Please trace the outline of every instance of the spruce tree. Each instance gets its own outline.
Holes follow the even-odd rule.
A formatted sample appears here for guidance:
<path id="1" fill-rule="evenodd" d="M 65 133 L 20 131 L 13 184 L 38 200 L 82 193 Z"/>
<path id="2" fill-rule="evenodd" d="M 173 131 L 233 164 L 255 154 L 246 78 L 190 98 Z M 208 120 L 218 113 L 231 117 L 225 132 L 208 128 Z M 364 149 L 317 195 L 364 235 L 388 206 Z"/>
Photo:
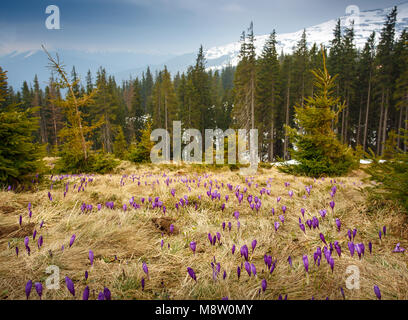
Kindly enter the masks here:
<path id="1" fill-rule="evenodd" d="M 306 98 L 303 107 L 299 102 L 295 107 L 295 119 L 298 129 L 286 127 L 294 145 L 292 152 L 293 158 L 300 163 L 296 165 L 288 165 L 280 167 L 282 171 L 314 177 L 325 176 L 337 176 L 346 174 L 352 168 L 357 164 L 350 149 L 338 141 L 332 127 L 332 121 L 337 122 L 338 113 L 345 107 L 345 104 L 340 102 L 340 99 L 333 96 L 333 91 L 336 76 L 332 77 L 329 74 L 326 65 L 326 60 L 323 56 L 323 69 L 311 71 L 315 78 L 315 86 L 317 91 L 313 97 Z M 338 112 L 333 111 L 331 106 L 338 105 Z"/>
<path id="2" fill-rule="evenodd" d="M 121 159 L 125 159 L 127 152 L 127 145 L 123 131 L 121 127 L 119 127 L 118 131 L 119 131 L 115 138 L 115 140 L 113 146 L 114 155 L 118 158 Z"/>
<path id="3" fill-rule="evenodd" d="M 44 167 L 41 159 L 45 154 L 43 146 L 33 142 L 33 134 L 38 128 L 38 118 L 33 116 L 38 111 L 38 107 L 23 109 L 17 104 L 4 104 L 9 95 L 7 83 L 7 77 L 6 72 L 0 67 L 0 140 L 2 141 L 0 145 L 0 184 L 1 186 L 22 184 L 31 180 L 35 174 L 41 173 Z"/>
<path id="4" fill-rule="evenodd" d="M 276 47 L 276 33 L 273 31 L 266 42 L 258 62 L 257 95 L 257 116 L 258 130 L 260 131 L 259 138 L 267 141 L 261 141 L 261 146 L 267 146 L 267 152 L 269 161 L 273 161 L 275 154 L 275 143 L 276 119 L 278 111 L 278 107 L 281 103 L 280 88 L 280 67 Z"/>

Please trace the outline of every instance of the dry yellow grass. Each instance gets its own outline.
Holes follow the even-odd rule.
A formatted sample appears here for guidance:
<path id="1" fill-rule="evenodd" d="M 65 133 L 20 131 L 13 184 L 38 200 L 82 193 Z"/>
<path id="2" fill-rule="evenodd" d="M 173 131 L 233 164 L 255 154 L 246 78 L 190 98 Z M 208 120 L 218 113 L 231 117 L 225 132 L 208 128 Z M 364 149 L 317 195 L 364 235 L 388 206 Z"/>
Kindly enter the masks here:
<path id="1" fill-rule="evenodd" d="M 348 177 L 336 179 L 337 190 L 333 215 L 329 206 L 331 179 L 316 180 L 282 174 L 275 169 L 259 169 L 251 187 L 245 184 L 245 178 L 227 168 L 217 168 L 209 173 L 197 166 L 134 166 L 123 162 L 116 175 L 94 175 L 83 191 L 73 190 L 74 184 L 79 185 L 81 177 L 69 177 L 53 183 L 53 189 L 46 188 L 32 193 L 0 192 L 0 269 L 0 299 L 25 299 L 25 285 L 29 279 L 44 285 L 43 299 L 73 299 L 66 287 L 64 279 L 66 275 L 74 281 L 76 293 L 75 299 L 80 299 L 86 284 L 91 289 L 90 299 L 96 299 L 99 292 L 108 286 L 114 299 L 220 299 L 227 296 L 231 299 L 277 299 L 280 294 L 291 299 L 342 299 L 339 287 L 343 287 L 347 299 L 376 299 L 372 286 L 379 285 L 383 299 L 408 299 L 408 286 L 407 253 L 393 253 L 394 246 L 400 241 L 401 247 L 408 248 L 407 215 L 389 206 L 369 210 L 364 194 L 360 190 L 365 184 L 360 181 L 364 176 L 359 170 Z M 167 209 L 165 216 L 175 219 L 174 224 L 180 233 L 173 235 L 162 234 L 152 222 L 152 218 L 164 217 L 161 210 L 147 208 L 146 201 L 139 210 L 130 207 L 129 200 L 133 196 L 139 205 L 141 197 L 160 197 Z M 325 246 L 318 236 L 321 231 L 329 242 L 339 241 L 342 251 L 340 259 L 333 250 L 335 264 L 333 273 L 323 255 L 320 268 L 313 264 L 313 254 L 318 246 Z M 244 243 L 249 247 L 250 261 L 257 267 L 257 276 L 249 277 L 244 268 L 238 281 L 236 270 L 243 260 L 238 252 Z M 358 229 L 355 243 L 365 243 L 366 252 L 360 261 L 356 253 L 351 258 L 347 246 L 347 229 Z M 50 264 L 60 267 L 60 290 L 45 289 L 46 269 Z M 29 232 L 31 255 L 24 248 L 24 231 L 17 231 L 19 215 L 23 216 L 23 227 L 30 221 L 35 224 L 37 235 L 35 241 Z M 347 290 L 345 282 L 347 276 L 346 267 L 356 265 L 360 271 L 360 289 Z M 304 221 L 315 216 L 320 219 L 320 230 L 306 228 L 306 235 L 299 228 L 300 207 L 306 209 Z M 258 213 L 251 210 L 246 199 L 247 195 L 260 196 L 259 191 L 263 186 L 271 193 L 261 196 L 262 206 Z M 221 194 L 221 200 L 210 201 L 203 183 L 211 180 Z M 264 253 L 277 259 L 276 269 L 270 275 L 264 263 Z M 207 236 L 209 232 L 214 235 L 217 231 L 221 233 L 221 245 L 210 246 Z M 213 281 L 211 263 L 214 258 L 222 265 L 217 281 Z M 237 184 L 248 189 L 241 204 L 237 200 L 234 191 Z M 276 233 L 274 224 L 282 213 L 281 205 L 286 205 L 285 221 Z M 186 194 L 190 203 L 186 208 L 175 209 L 175 203 Z M 81 213 L 81 203 L 94 205 L 91 213 Z M 197 284 L 188 276 L 187 267 L 193 268 L 197 276 Z M 309 259 L 309 273 L 305 273 L 302 258 L 305 253 Z M 258 295 L 262 279 L 267 279 L 267 291 Z M 237 223 L 232 213 L 237 210 L 240 214 L 241 229 L 237 230 Z M 232 231 L 223 231 L 221 226 L 223 221 L 232 223 Z M 387 235 L 380 241 L 377 232 L 387 225 Z M 89 249 L 95 253 L 94 266 L 90 265 L 88 255 Z M 223 213 L 220 208 L 227 193 L 230 198 Z M 337 232 L 334 218 L 339 218 L 342 223 L 341 232 Z M 197 242 L 197 251 L 194 255 L 189 246 L 190 241 Z M 304 199 L 306 185 L 313 185 L 311 194 Z M 40 251 L 36 246 L 39 235 L 45 239 Z M 251 255 L 251 241 L 257 239 L 256 251 Z M 149 278 L 143 273 L 142 262 L 149 267 Z M 115 201 L 114 210 L 106 208 L 106 201 Z M 324 220 L 320 217 L 319 209 L 326 209 L 328 213 Z M 27 206 L 31 201 L 33 215 L 29 220 Z M 69 191 L 64 199 L 64 184 L 69 181 Z M 373 255 L 368 252 L 368 240 L 373 242 Z M 70 249 L 69 240 L 74 233 L 77 238 Z M 145 290 L 141 289 L 141 277 L 146 277 Z M 33 287 L 30 299 L 39 299 Z M 232 192 L 227 187 L 227 182 L 235 186 Z M 52 193 L 53 201 L 48 201 L 48 190 Z M 290 255 L 293 261 L 292 269 L 287 260 Z M 288 194 L 289 189 L 295 191 L 292 199 Z M 177 189 L 175 197 L 169 192 L 173 188 Z M 236 251 L 233 256 L 230 249 L 236 244 Z M 19 246 L 20 252 L 16 257 L 15 246 Z M 122 204 L 127 204 L 128 210 L 124 213 Z M 165 182 L 168 176 L 172 182 L 167 186 Z M 103 205 L 99 212 L 96 207 L 99 202 Z M 40 230 L 39 225 L 43 219 L 45 224 Z M 85 271 L 89 272 L 88 281 L 84 276 Z M 278 204 L 276 200 L 279 195 L 283 198 Z M 289 182 L 291 186 L 285 187 L 284 182 Z M 224 269 L 228 277 L 223 279 Z M 272 206 L 277 213 L 272 215 Z M 199 205 L 196 211 L 194 201 Z"/>

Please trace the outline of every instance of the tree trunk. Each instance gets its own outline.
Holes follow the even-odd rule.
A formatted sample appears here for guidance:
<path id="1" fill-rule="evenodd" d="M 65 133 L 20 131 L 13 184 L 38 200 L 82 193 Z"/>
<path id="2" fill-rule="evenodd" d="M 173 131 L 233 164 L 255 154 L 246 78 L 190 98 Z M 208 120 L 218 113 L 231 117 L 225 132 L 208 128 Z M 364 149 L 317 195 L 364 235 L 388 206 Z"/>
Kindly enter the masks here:
<path id="1" fill-rule="evenodd" d="M 369 111 L 370 107 L 371 89 L 371 73 L 370 71 L 369 84 L 367 98 L 366 114 L 365 121 L 364 131 L 363 146 L 363 150 L 366 151 L 367 136 L 368 128 Z"/>
<path id="2" fill-rule="evenodd" d="M 403 108 L 403 106 L 400 107 L 400 112 L 398 122 L 397 139 L 397 147 L 400 148 L 400 130 L 402 127 Z"/>
<path id="3" fill-rule="evenodd" d="M 384 88 L 382 91 L 381 107 L 380 112 L 379 126 L 376 138 L 376 145 L 377 149 L 376 153 L 378 157 L 380 155 L 381 137 L 382 130 L 382 126 L 383 120 L 382 122 L 384 110 Z"/>
<path id="4" fill-rule="evenodd" d="M 360 102 L 359 115 L 358 124 L 357 133 L 356 142 L 356 146 L 360 145 L 360 140 L 361 122 L 362 108 L 361 104 L 362 106 L 362 96 Z"/>
<path id="5" fill-rule="evenodd" d="M 269 160 L 271 162 L 273 161 L 274 151 L 274 110 L 273 110 L 275 106 L 275 89 L 273 84 L 272 91 L 272 102 L 271 119 L 270 138 Z"/>
<path id="6" fill-rule="evenodd" d="M 255 76 L 253 71 L 252 69 L 251 76 L 251 128 L 253 129 L 255 128 L 254 124 L 255 124 L 254 118 L 255 118 L 254 112 L 255 104 Z"/>
<path id="7" fill-rule="evenodd" d="M 381 155 L 385 154 L 384 153 L 384 151 L 386 139 L 388 114 L 389 102 L 389 89 L 387 89 L 386 98 L 385 108 L 383 121 L 382 134 L 382 140 L 381 151 Z"/>
<path id="8" fill-rule="evenodd" d="M 404 146 L 404 150 L 405 154 L 407 152 L 408 142 L 408 103 L 406 107 L 405 120 L 405 137 Z M 407 104 L 408 102 L 408 93 L 407 95 Z"/>
<path id="9" fill-rule="evenodd" d="M 290 94 L 290 82 L 291 84 L 290 74 L 288 78 L 288 83 L 286 99 L 286 106 L 285 123 L 287 127 L 289 124 L 289 108 L 290 100 L 289 102 Z M 284 150 L 283 159 L 286 160 L 287 160 L 288 139 L 288 137 L 285 131 L 285 133 L 284 146 Z M 285 130 L 286 132 L 286 129 Z"/>
<path id="10" fill-rule="evenodd" d="M 347 96 L 347 105 L 345 119 L 344 137 L 344 143 L 345 143 L 349 144 L 347 140 L 348 136 L 348 122 L 349 118 L 350 100 L 350 92 L 348 89 Z"/>
<path id="11" fill-rule="evenodd" d="M 343 145 L 344 141 L 344 130 L 345 114 L 344 110 L 343 108 L 341 115 L 342 113 L 342 118 L 341 133 L 341 142 Z"/>

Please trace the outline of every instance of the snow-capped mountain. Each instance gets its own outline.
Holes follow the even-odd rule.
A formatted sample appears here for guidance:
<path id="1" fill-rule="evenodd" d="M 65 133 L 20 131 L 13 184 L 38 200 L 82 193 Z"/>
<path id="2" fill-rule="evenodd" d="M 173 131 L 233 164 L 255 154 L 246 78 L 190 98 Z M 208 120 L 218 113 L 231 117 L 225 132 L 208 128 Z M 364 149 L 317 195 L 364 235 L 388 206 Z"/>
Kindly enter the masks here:
<path id="1" fill-rule="evenodd" d="M 348 13 L 340 18 L 342 29 L 350 26 L 352 21 L 354 21 L 355 41 L 357 48 L 362 48 L 370 34 L 375 31 L 378 39 L 380 33 L 387 15 L 393 7 L 359 12 L 357 6 L 349 6 L 346 11 Z M 238 56 L 240 48 L 240 42 L 238 41 L 225 45 L 211 48 L 206 51 L 206 57 L 209 69 L 220 69 L 230 64 L 234 66 L 238 63 Z M 333 33 L 337 20 L 335 19 L 305 29 L 309 48 L 314 42 L 318 45 L 322 44 L 328 47 L 333 37 Z M 284 53 L 290 53 L 301 37 L 303 29 L 296 32 L 281 34 L 277 34 L 277 50 L 279 54 L 283 50 Z M 408 28 L 408 2 L 397 6 L 398 10 L 396 28 L 397 36 L 401 33 L 403 29 Z M 260 35 L 255 37 L 256 54 L 260 55 L 264 45 L 270 35 Z"/>
<path id="2" fill-rule="evenodd" d="M 166 65 L 168 70 L 173 74 L 186 71 L 189 65 L 195 64 L 196 52 L 188 53 L 177 56 L 164 54 L 160 55 L 138 54 L 130 52 L 116 52 L 102 53 L 84 52 L 76 50 L 58 50 L 69 72 L 74 64 L 81 79 L 84 79 L 89 68 L 94 75 L 99 66 L 104 66 L 109 74 L 113 74 L 118 82 L 132 78 L 140 77 L 143 71 L 145 71 L 148 65 L 153 73 L 157 70 L 161 70 Z M 45 67 L 48 63 L 45 54 L 40 50 L 17 53 L 11 53 L 0 57 L 0 66 L 8 72 L 9 84 L 16 88 L 20 88 L 24 80 L 30 81 L 37 74 L 41 86 L 44 87 L 49 78 L 49 70 Z M 351 21 L 354 20 L 355 36 L 355 43 L 358 48 L 362 47 L 371 33 L 375 30 L 378 38 L 387 15 L 393 7 L 359 12 L 357 7 L 350 6 L 347 14 L 340 18 L 343 29 L 350 25 Z M 230 64 L 234 66 L 238 63 L 238 56 L 241 42 L 237 41 L 225 45 L 210 48 L 205 51 L 208 69 L 220 69 Z M 337 22 L 337 18 L 314 26 L 305 28 L 309 47 L 314 43 L 329 46 L 333 36 L 333 31 Z M 277 47 L 278 52 L 290 53 L 300 39 L 304 29 L 291 33 L 277 34 Z M 408 1 L 398 5 L 396 31 L 398 36 L 404 28 L 408 28 Z M 255 36 L 256 53 L 260 55 L 269 34 Z"/>

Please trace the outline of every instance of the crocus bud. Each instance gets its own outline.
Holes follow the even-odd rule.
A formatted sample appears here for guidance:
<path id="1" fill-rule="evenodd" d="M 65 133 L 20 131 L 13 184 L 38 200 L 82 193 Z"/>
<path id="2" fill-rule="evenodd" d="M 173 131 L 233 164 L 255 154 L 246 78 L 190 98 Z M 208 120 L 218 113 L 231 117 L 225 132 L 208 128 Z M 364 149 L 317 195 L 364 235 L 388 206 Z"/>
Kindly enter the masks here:
<path id="1" fill-rule="evenodd" d="M 379 288 L 376 284 L 374 287 L 374 291 L 378 299 L 381 300 L 381 293 Z"/>
<path id="2" fill-rule="evenodd" d="M 32 286 L 32 280 L 29 280 L 26 285 L 25 290 L 27 301 L 29 298 L 29 296 L 31 292 Z"/>
<path id="3" fill-rule="evenodd" d="M 43 290 L 42 285 L 41 283 L 37 282 L 35 284 L 35 288 L 38 295 L 41 301 L 41 299 Z"/>
<path id="4" fill-rule="evenodd" d="M 65 280 L 67 288 L 72 295 L 75 296 L 75 291 L 74 284 L 71 279 L 67 276 L 66 275 Z"/>
<path id="5" fill-rule="evenodd" d="M 90 299 L 89 298 L 89 294 L 90 290 L 89 291 L 89 286 L 86 286 L 83 293 L 83 298 L 81 299 L 86 300 Z"/>
<path id="6" fill-rule="evenodd" d="M 192 268 L 188 267 L 187 269 L 188 273 L 193 280 L 196 281 L 197 281 L 195 272 L 194 271 Z"/>

